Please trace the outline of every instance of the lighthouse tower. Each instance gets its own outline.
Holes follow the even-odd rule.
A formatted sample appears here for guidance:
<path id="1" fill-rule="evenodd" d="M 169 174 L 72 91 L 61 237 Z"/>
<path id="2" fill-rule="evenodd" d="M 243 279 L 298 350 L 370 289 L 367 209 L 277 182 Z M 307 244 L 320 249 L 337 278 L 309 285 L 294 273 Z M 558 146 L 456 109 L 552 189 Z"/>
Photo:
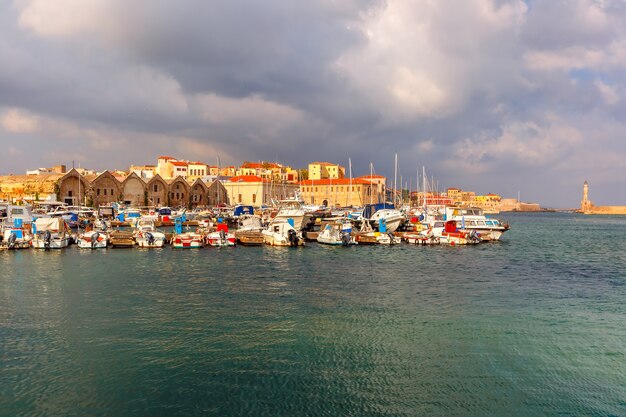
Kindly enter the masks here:
<path id="1" fill-rule="evenodd" d="M 589 200 L 589 188 L 588 183 L 586 180 L 583 185 L 583 198 L 581 202 L 581 212 L 585 212 L 589 210 L 591 206 L 591 202 Z"/>

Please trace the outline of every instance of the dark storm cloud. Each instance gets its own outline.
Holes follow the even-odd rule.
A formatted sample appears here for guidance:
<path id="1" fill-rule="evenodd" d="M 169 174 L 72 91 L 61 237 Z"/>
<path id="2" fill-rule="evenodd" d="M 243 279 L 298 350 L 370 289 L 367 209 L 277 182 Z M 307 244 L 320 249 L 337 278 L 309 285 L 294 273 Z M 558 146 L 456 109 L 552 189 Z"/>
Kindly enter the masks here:
<path id="1" fill-rule="evenodd" d="M 0 137 L 9 150 L 0 157 L 0 171 L 7 172 L 76 159 L 97 169 L 123 168 L 131 162 L 148 163 L 161 153 L 214 162 L 218 154 L 229 162 L 276 159 L 299 167 L 319 158 L 346 164 L 351 156 L 355 174 L 367 173 L 370 160 L 380 174 L 393 174 L 393 155 L 398 152 L 402 177 L 411 179 L 419 166 L 424 165 L 445 185 L 513 195 L 519 190 L 528 198 L 556 205 L 574 205 L 578 198 L 578 185 L 587 177 L 592 183 L 611 184 L 594 188 L 597 198 L 610 200 L 615 181 L 626 181 L 623 119 L 626 57 L 625 10 L 621 2 L 484 0 L 427 2 L 419 1 L 243 1 L 215 2 L 197 1 L 45 0 L 18 0 L 0 3 Z"/>

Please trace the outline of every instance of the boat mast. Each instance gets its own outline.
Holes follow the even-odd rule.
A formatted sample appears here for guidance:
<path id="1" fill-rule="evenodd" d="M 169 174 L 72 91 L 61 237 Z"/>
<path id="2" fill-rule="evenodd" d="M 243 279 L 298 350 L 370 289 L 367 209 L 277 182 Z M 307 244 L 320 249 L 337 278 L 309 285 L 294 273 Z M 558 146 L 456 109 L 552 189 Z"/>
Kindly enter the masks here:
<path id="1" fill-rule="evenodd" d="M 374 163 L 370 162 L 370 182 L 374 181 L 373 180 L 373 164 Z M 370 204 L 374 203 L 373 202 L 373 193 L 370 192 Z M 378 184 L 377 186 L 377 192 L 378 190 Z"/>
<path id="2" fill-rule="evenodd" d="M 393 202 L 394 206 L 395 206 L 397 198 L 397 152 L 395 155 L 394 175 L 394 197 Z"/>
<path id="3" fill-rule="evenodd" d="M 349 191 L 348 198 L 349 196 L 347 203 L 346 201 L 346 206 L 348 206 L 348 201 L 350 202 L 351 202 L 352 184 L 352 173 L 351 162 L 351 158 L 349 158 L 349 179 L 350 177 L 349 184 Z"/>

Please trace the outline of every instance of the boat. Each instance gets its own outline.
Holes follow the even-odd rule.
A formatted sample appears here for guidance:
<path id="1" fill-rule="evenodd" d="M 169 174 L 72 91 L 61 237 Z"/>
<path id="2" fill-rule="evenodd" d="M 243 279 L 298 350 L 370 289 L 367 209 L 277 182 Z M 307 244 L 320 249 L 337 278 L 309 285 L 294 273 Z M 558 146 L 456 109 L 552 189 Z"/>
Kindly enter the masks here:
<path id="1" fill-rule="evenodd" d="M 351 236 L 352 228 L 352 223 L 348 221 L 335 220 L 326 224 L 318 234 L 316 239 L 318 243 L 331 245 L 344 246 L 354 245 L 357 244 L 355 237 Z"/>
<path id="2" fill-rule="evenodd" d="M 301 197 L 300 193 L 296 191 L 294 197 L 278 201 L 278 210 L 276 213 L 272 213 L 273 220 L 278 221 L 287 221 L 288 219 L 292 219 L 294 228 L 298 231 L 301 231 L 309 222 L 311 217 L 310 214 L 305 211 L 304 206 L 304 201 Z"/>
<path id="3" fill-rule="evenodd" d="M 32 225 L 32 231 L 34 236 L 32 242 L 32 247 L 39 249 L 60 249 L 69 246 L 70 236 L 67 225 L 63 219 L 59 217 L 53 218 L 39 218 L 34 221 Z"/>
<path id="4" fill-rule="evenodd" d="M 412 244 L 425 246 L 430 245 L 438 245 L 442 242 L 440 238 L 434 234 L 432 227 L 430 228 L 426 228 L 420 231 L 405 233 L 403 236 L 403 238 L 407 243 Z"/>
<path id="5" fill-rule="evenodd" d="M 296 230 L 292 223 L 292 219 L 286 220 L 280 219 L 278 220 L 274 220 L 268 227 L 268 228 L 262 231 L 263 239 L 265 244 L 273 246 L 304 246 L 304 240 L 300 231 Z"/>
<path id="6" fill-rule="evenodd" d="M 441 243 L 452 245 L 471 245 L 480 243 L 481 239 L 477 232 L 474 230 L 459 229 L 456 220 L 449 220 L 444 222 L 436 222 L 432 230 L 435 236 L 436 236 L 440 239 Z M 443 223 L 443 227 L 441 227 L 441 223 Z"/>
<path id="7" fill-rule="evenodd" d="M 24 226 L 21 219 L 15 219 L 13 223 L 14 224 L 4 223 L 0 227 L 0 248 L 5 249 L 25 249 L 31 247 L 32 236 L 30 233 L 29 228 L 23 227 Z"/>
<path id="8" fill-rule="evenodd" d="M 164 233 L 157 231 L 154 221 L 143 217 L 135 221 L 135 230 L 133 234 L 136 243 L 139 247 L 146 248 L 159 248 L 163 247 L 166 239 L 166 237 Z"/>
<path id="9" fill-rule="evenodd" d="M 197 248 L 201 248 L 204 246 L 204 242 L 203 235 L 195 232 L 185 232 L 173 235 L 171 241 L 171 245 L 175 248 L 180 249 Z"/>
<path id="10" fill-rule="evenodd" d="M 236 238 L 234 234 L 229 232 L 227 224 L 223 223 L 219 223 L 217 226 L 217 230 L 206 234 L 206 241 L 208 245 L 216 247 L 235 246 L 236 242 Z"/>
<path id="11" fill-rule="evenodd" d="M 173 248 L 180 249 L 187 249 L 200 248 L 204 247 L 204 241 L 205 243 L 204 235 L 195 230 L 195 232 L 189 231 L 183 232 L 184 212 L 182 215 L 175 218 L 175 229 L 170 242 Z"/>
<path id="12" fill-rule="evenodd" d="M 377 203 L 373 204 L 365 204 L 361 217 L 361 221 L 369 221 L 375 230 L 377 228 L 380 220 L 384 220 L 386 225 L 386 232 L 393 233 L 405 222 L 406 218 L 403 213 L 395 208 L 394 204 L 390 203 Z"/>
<path id="13" fill-rule="evenodd" d="M 455 220 L 463 229 L 478 233 L 482 241 L 499 241 L 502 235 L 510 229 L 509 225 L 496 219 L 488 218 L 484 213 L 483 209 L 476 207 L 468 207 L 446 206 L 445 211 L 445 220 Z"/>
<path id="14" fill-rule="evenodd" d="M 91 230 L 89 231 L 85 231 L 78 236 L 77 243 L 77 247 L 85 249 L 97 249 L 106 248 L 108 243 L 108 234 L 100 230 Z"/>
<path id="15" fill-rule="evenodd" d="M 391 232 L 387 231 L 384 220 L 380 218 L 377 232 L 372 228 L 370 222 L 366 221 L 362 221 L 360 231 L 355 235 L 355 241 L 362 245 L 373 245 L 377 244 L 384 245 L 393 245 L 401 243 L 401 238 L 396 236 Z"/>

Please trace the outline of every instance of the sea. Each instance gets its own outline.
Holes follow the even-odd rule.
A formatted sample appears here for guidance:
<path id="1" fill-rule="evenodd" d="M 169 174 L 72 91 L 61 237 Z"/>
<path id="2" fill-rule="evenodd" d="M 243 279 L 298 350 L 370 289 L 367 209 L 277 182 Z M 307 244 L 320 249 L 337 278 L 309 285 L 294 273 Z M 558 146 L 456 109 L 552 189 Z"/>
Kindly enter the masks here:
<path id="1" fill-rule="evenodd" d="M 36 251 L 0 251 L 0 416 L 626 416 L 626 217 L 551 213 L 505 213 L 496 216 L 512 225 L 501 242 L 465 247 L 373 246 L 329 247 L 312 243 L 302 248 L 244 247 L 190 250 L 160 249 L 128 249 Z"/>

